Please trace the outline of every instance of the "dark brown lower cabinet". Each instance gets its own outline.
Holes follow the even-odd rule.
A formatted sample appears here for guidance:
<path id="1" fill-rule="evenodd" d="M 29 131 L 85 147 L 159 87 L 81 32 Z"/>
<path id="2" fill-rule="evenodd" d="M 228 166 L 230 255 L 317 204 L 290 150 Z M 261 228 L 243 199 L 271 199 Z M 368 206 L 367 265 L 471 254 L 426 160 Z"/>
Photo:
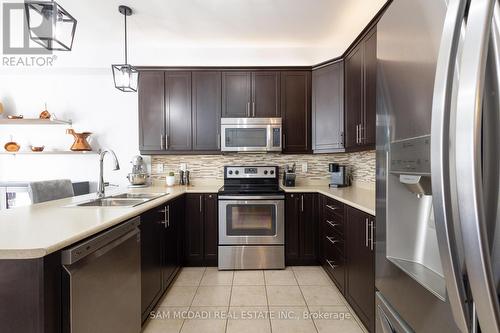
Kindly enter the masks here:
<path id="1" fill-rule="evenodd" d="M 345 295 L 349 303 L 364 324 L 370 332 L 375 332 L 375 253 L 374 249 L 375 243 L 373 238 L 375 234 L 375 219 L 374 217 L 352 207 L 347 207 L 347 232 L 346 236 L 347 260 L 346 290 Z"/>
<path id="2" fill-rule="evenodd" d="M 345 290 L 346 260 L 345 227 L 344 219 L 345 211 L 345 205 L 333 199 L 321 195 L 320 206 L 320 240 L 321 264 L 330 277 L 334 282 L 340 291 L 344 294 Z"/>
<path id="3" fill-rule="evenodd" d="M 146 320 L 150 312 L 156 305 L 159 299 L 171 283 L 182 264 L 182 241 L 183 237 L 182 228 L 184 220 L 184 198 L 180 197 L 154 208 L 141 215 L 141 301 L 142 321 Z"/>
<path id="4" fill-rule="evenodd" d="M 164 207 L 160 206 L 148 211 L 141 215 L 141 222 L 140 226 L 141 236 L 141 312 L 143 321 L 147 318 L 149 311 L 151 311 L 162 294 L 162 241 L 164 213 L 162 211 Z"/>
<path id="5" fill-rule="evenodd" d="M 218 241 L 217 234 L 218 230 L 217 221 L 217 194 L 187 193 L 185 201 L 185 233 L 184 264 L 187 266 L 217 266 L 217 257 Z"/>
<path id="6" fill-rule="evenodd" d="M 313 265 L 317 264 L 318 258 L 318 237 L 317 216 L 316 212 L 317 206 L 316 193 L 287 193 L 285 199 L 285 259 L 286 265 Z"/>

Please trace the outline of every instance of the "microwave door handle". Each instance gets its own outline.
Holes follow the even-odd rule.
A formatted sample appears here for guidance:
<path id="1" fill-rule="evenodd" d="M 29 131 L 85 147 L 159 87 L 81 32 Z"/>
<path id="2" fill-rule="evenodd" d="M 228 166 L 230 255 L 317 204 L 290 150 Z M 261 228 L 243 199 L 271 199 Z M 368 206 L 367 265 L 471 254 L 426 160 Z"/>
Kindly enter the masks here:
<path id="1" fill-rule="evenodd" d="M 470 287 L 481 329 L 485 332 L 500 332 L 500 310 L 490 251 L 491 247 L 488 238 L 489 224 L 494 222 L 498 223 L 498 218 L 488 221 L 485 202 L 483 181 L 491 181 L 483 178 L 483 162 L 485 167 L 491 167 L 486 163 L 491 162 L 490 157 L 483 159 L 481 145 L 483 127 L 482 123 L 483 115 L 487 115 L 490 107 L 486 101 L 490 102 L 488 94 L 484 94 L 485 88 L 495 87 L 495 82 L 486 82 L 486 72 L 489 44 L 492 44 L 493 51 L 489 54 L 498 58 L 499 54 L 498 49 L 498 6 L 495 0 L 475 0 L 470 3 L 462 55 L 457 100 L 455 149 L 456 161 L 457 199 L 459 203 L 459 214 L 464 247 L 468 250 L 464 252 Z M 498 63 L 494 62 L 496 69 L 493 76 L 498 90 Z M 495 22 L 492 26 L 492 18 L 495 17 Z M 491 87 L 487 85 L 493 83 Z"/>
<path id="2" fill-rule="evenodd" d="M 461 332 L 469 332 L 471 327 L 470 310 L 466 302 L 466 289 L 464 283 L 462 262 L 460 250 L 464 247 L 457 245 L 461 240 L 456 231 L 459 226 L 454 224 L 453 211 L 456 207 L 452 206 L 452 188 L 455 189 L 455 180 L 451 174 L 449 145 L 450 135 L 450 116 L 453 103 L 452 99 L 453 83 L 458 50 L 460 40 L 462 23 L 465 15 L 465 2 L 461 0 L 451 0 L 448 5 L 438 55 L 433 96 L 432 113 L 431 143 L 432 147 L 431 164 L 434 214 L 440 255 L 450 306 L 456 323 Z"/>

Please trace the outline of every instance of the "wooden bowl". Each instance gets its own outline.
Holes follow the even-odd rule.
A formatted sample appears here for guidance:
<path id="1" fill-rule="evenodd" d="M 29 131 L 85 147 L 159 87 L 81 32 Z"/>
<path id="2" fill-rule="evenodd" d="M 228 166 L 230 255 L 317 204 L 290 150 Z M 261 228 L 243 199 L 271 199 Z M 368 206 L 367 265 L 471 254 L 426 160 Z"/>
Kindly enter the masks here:
<path id="1" fill-rule="evenodd" d="M 31 146 L 31 150 L 34 152 L 42 152 L 44 150 L 44 146 Z"/>
<path id="2" fill-rule="evenodd" d="M 10 141 L 12 142 L 7 142 L 4 146 L 5 150 L 9 152 L 15 152 L 19 151 L 20 147 L 20 145 L 15 142 Z"/>

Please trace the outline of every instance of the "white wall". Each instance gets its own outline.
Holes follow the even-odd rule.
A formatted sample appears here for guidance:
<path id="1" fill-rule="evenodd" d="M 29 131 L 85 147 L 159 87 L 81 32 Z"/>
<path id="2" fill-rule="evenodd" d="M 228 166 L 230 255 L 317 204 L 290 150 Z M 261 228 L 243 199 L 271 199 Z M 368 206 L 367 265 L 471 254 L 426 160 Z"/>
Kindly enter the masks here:
<path id="1" fill-rule="evenodd" d="M 77 132 L 88 131 L 95 133 L 91 136 L 91 144 L 94 149 L 109 148 L 115 150 L 121 165 L 121 171 L 113 171 L 109 160 L 105 165 L 105 179 L 110 182 L 124 184 L 128 181 L 124 178 L 131 168 L 129 162 L 132 156 L 138 154 L 137 93 L 122 93 L 114 88 L 110 69 L 95 70 L 59 70 L 52 74 L 48 71 L 41 72 L 37 71 L 27 72 L 21 71 L 17 74 L 2 72 L 0 76 L 0 101 L 4 104 L 5 114 L 22 114 L 26 117 L 37 117 L 43 108 L 44 102 L 47 102 L 49 112 L 56 114 L 58 118 L 69 118 L 73 120 L 73 127 Z M 73 180 L 85 180 L 96 181 L 98 174 L 98 155 L 15 155 L 0 155 L 0 180 L 29 180 L 36 179 L 69 178 Z M 69 149 L 73 141 L 72 136 L 65 134 L 66 126 L 26 126 L 0 126 L 0 142 L 2 151 L 5 142 L 9 141 L 10 135 L 27 150 L 30 144 L 45 145 L 47 149 Z"/>

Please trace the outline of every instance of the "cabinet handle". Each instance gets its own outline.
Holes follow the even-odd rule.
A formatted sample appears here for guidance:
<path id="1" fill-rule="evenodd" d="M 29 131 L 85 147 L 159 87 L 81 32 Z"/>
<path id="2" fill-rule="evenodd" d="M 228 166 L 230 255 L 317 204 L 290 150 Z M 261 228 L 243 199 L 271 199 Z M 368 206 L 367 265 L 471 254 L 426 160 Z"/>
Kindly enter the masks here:
<path id="1" fill-rule="evenodd" d="M 165 148 L 164 134 L 161 134 L 161 150 L 164 150 Z"/>
<path id="2" fill-rule="evenodd" d="M 252 114 L 254 118 L 255 116 L 255 102 L 252 102 Z"/>
<path id="3" fill-rule="evenodd" d="M 326 236 L 327 240 L 333 244 L 339 243 L 341 242 L 340 240 L 336 240 L 331 237 L 332 236 Z"/>
<path id="4" fill-rule="evenodd" d="M 169 224 L 167 217 L 167 205 L 165 208 L 159 211 L 159 212 L 164 214 L 164 220 L 159 223 L 163 224 L 165 229 L 168 227 L 168 222 Z"/>
<path id="5" fill-rule="evenodd" d="M 304 210 L 304 197 L 305 196 L 301 195 L 301 212 L 305 211 Z"/>
<path id="6" fill-rule="evenodd" d="M 202 213 L 202 195 L 200 195 L 199 198 L 199 212 Z"/>
<path id="7" fill-rule="evenodd" d="M 247 102 L 247 117 L 250 117 L 250 102 Z"/>
<path id="8" fill-rule="evenodd" d="M 333 269 L 335 269 L 339 267 L 339 265 L 336 265 L 332 262 L 334 261 L 328 260 L 326 259 L 327 264 Z"/>
<path id="9" fill-rule="evenodd" d="M 167 205 L 166 214 L 166 216 L 167 226 L 170 227 L 170 214 L 169 205 Z"/>
<path id="10" fill-rule="evenodd" d="M 357 123 L 356 128 L 356 144 L 359 144 L 359 126 Z"/>
<path id="11" fill-rule="evenodd" d="M 368 218 L 366 218 L 365 221 L 365 247 L 368 247 L 368 242 L 369 236 L 368 237 L 369 230 L 368 232 L 369 225 Z"/>
<path id="12" fill-rule="evenodd" d="M 325 206 L 333 211 L 337 210 L 338 208 L 339 207 L 335 207 L 331 205 L 326 204 L 328 205 Z"/>
<path id="13" fill-rule="evenodd" d="M 366 141 L 365 134 L 365 125 L 364 127 L 361 123 L 360 126 L 360 144 L 366 143 L 364 142 Z"/>
<path id="14" fill-rule="evenodd" d="M 374 249 L 374 229 L 375 229 L 374 225 L 374 221 L 372 219 L 370 222 L 370 237 L 371 239 L 370 248 L 372 252 Z"/>
<path id="15" fill-rule="evenodd" d="M 334 223 L 333 221 L 327 220 L 326 221 L 330 226 L 334 228 L 341 225 L 339 224 L 341 223 Z"/>

